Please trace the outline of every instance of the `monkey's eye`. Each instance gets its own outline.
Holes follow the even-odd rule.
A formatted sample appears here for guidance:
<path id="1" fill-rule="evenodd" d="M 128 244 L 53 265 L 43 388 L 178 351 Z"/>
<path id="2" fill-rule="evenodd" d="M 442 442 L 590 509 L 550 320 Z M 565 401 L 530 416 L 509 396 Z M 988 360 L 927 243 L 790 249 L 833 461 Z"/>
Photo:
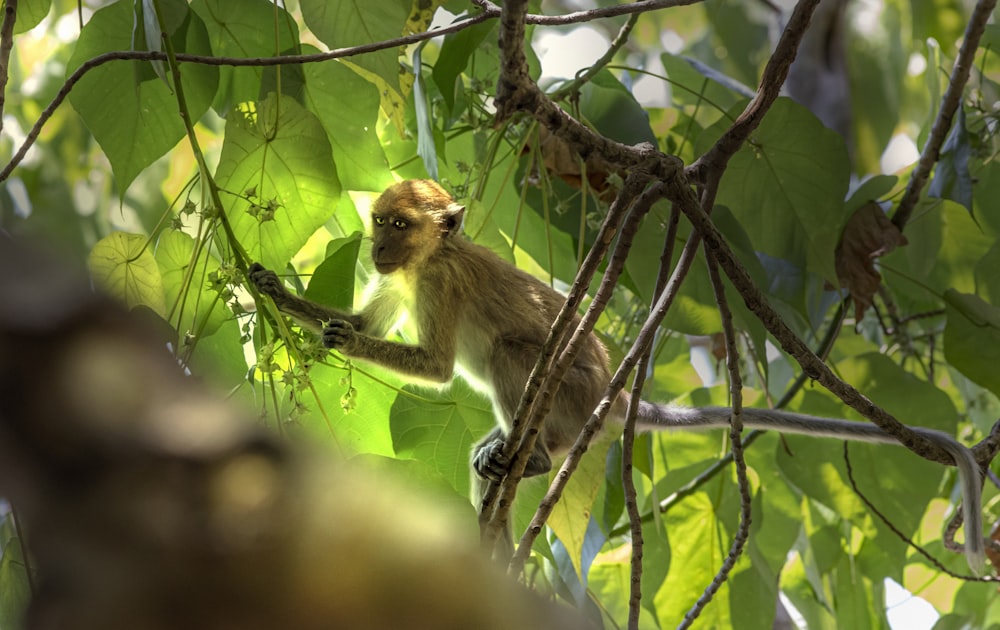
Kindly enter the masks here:
<path id="1" fill-rule="evenodd" d="M 399 219 L 395 219 L 393 223 L 394 227 L 398 229 L 404 229 L 407 227 L 407 223 L 403 220 Z"/>
<path id="2" fill-rule="evenodd" d="M 375 225 L 380 226 L 384 226 L 386 222 L 385 218 L 383 216 L 375 215 L 373 217 L 373 221 Z"/>

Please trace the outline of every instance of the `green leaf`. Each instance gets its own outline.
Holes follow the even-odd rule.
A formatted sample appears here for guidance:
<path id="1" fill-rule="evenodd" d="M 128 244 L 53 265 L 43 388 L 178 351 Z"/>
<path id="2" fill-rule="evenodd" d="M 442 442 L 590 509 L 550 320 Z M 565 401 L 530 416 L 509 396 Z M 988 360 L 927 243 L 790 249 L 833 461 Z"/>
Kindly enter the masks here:
<path id="1" fill-rule="evenodd" d="M 338 173 L 343 189 L 381 191 L 393 182 L 385 154 L 376 133 L 380 99 L 377 88 L 341 63 L 331 62 L 305 64 L 306 89 L 305 94 L 307 107 L 318 117 L 332 146 Z"/>
<path id="2" fill-rule="evenodd" d="M 340 195 L 340 186 L 325 133 L 316 117 L 290 98 L 271 94 L 266 100 L 253 106 L 243 106 L 230 113 L 216 177 L 219 186 L 234 194 L 255 190 L 257 203 L 275 206 L 273 220 L 261 220 L 249 213 L 250 203 L 238 198 L 227 210 L 235 235 L 254 259 L 270 269 L 281 269 L 309 238 L 332 214 Z"/>
<path id="3" fill-rule="evenodd" d="M 432 114 L 422 71 L 422 52 L 427 42 L 425 41 L 415 47 L 413 55 L 415 70 L 414 95 L 414 105 L 418 136 L 417 149 L 430 178 L 435 180 L 439 180 L 437 151 L 434 141 L 434 130 L 431 118 Z"/>
<path id="4" fill-rule="evenodd" d="M 320 40 L 332 49 L 353 46 L 397 38 L 402 35 L 412 4 L 411 0 L 382 0 L 378 2 L 363 2 L 359 0 L 346 0 L 335 2 L 324 0 L 302 0 L 300 4 L 304 21 Z M 398 49 L 391 48 L 353 57 L 352 62 L 378 76 L 391 88 L 400 93 L 400 67 Z"/>
<path id="5" fill-rule="evenodd" d="M 88 72 L 69 95 L 70 101 L 109 159 L 122 195 L 140 172 L 173 147 L 186 133 L 172 89 L 156 77 L 148 64 L 116 61 L 104 64 Z M 108 52 L 132 49 L 133 13 L 129 2 L 117 2 L 96 12 L 84 28 L 67 66 L 68 75 L 90 58 Z M 206 111 L 216 91 L 219 72 L 214 67 L 187 63 L 182 69 L 182 82 L 190 119 L 197 120 Z M 205 27 L 197 16 L 189 13 L 182 25 L 170 35 L 177 52 L 211 55 Z"/>
<path id="6" fill-rule="evenodd" d="M 357 364 L 350 373 L 345 369 L 336 365 L 336 360 L 312 366 L 308 375 L 317 394 L 315 399 L 310 392 L 301 395 L 309 411 L 304 421 L 309 432 L 321 441 L 331 438 L 342 455 L 367 454 L 390 456 L 394 454 L 388 418 L 402 380 L 392 375 L 380 371 L 375 378 L 375 371 L 364 365 Z M 351 386 L 355 389 L 355 409 L 344 410 L 338 402 Z"/>
<path id="7" fill-rule="evenodd" d="M 332 240 L 327 244 L 326 259 L 316 268 L 303 297 L 318 303 L 341 309 L 352 309 L 354 301 L 355 271 L 362 238 L 361 232 L 351 236 Z"/>
<path id="8" fill-rule="evenodd" d="M 391 411 L 390 422 L 393 444 L 396 455 L 426 462 L 454 487 L 456 491 L 466 496 L 470 494 L 470 455 L 473 444 L 484 436 L 494 424 L 494 417 L 489 402 L 460 379 L 456 379 L 445 393 L 423 388 L 415 389 L 408 388 L 396 398 Z"/>
<path id="9" fill-rule="evenodd" d="M 16 537 L 5 538 L 0 545 L 0 590 L 0 628 L 19 628 L 24 627 L 24 616 L 31 598 L 31 589 L 22 555 L 22 549 L 21 540 Z"/>
<path id="10" fill-rule="evenodd" d="M 17 5 L 16 21 L 14 27 L 14 34 L 17 35 L 27 32 L 39 24 L 46 17 L 50 10 L 52 4 L 52 0 L 20 0 Z M 11 627 L 0 622 L 0 627 L 6 628 Z"/>
<path id="11" fill-rule="evenodd" d="M 434 66 L 432 76 L 442 96 L 449 111 L 454 110 L 456 94 L 462 90 L 463 86 L 459 78 L 468 66 L 470 60 L 487 38 L 492 36 L 497 24 L 495 20 L 489 20 L 457 32 L 445 36 L 436 62 Z"/>
<path id="12" fill-rule="evenodd" d="M 247 58 L 269 57 L 295 50 L 299 40 L 298 28 L 295 22 L 285 9 L 267 0 L 240 0 L 239 10 L 234 10 L 231 0 L 193 0 L 190 7 L 205 23 L 213 55 Z M 290 72 L 289 68 L 239 67 L 222 66 L 219 70 L 218 89 L 213 106 L 222 115 L 238 104 L 263 98 L 262 84 L 267 76 L 276 72 Z M 278 23 L 277 28 L 271 28 L 276 19 Z M 308 64 L 316 66 L 328 64 Z"/>
<path id="13" fill-rule="evenodd" d="M 88 260 L 89 267 L 96 283 L 103 287 L 110 295 L 122 301 L 130 308 L 142 305 L 148 307 L 161 317 L 165 317 L 166 310 L 163 283 L 160 271 L 146 237 L 142 235 L 115 232 L 98 242 L 91 251 Z"/>
<path id="14" fill-rule="evenodd" d="M 969 167 L 969 161 L 972 155 L 972 134 L 966 129 L 964 107 L 959 107 L 954 123 L 941 149 L 941 155 L 934 172 L 934 176 L 928 188 L 927 195 L 935 198 L 950 199 L 962 205 L 971 213 L 973 209 L 973 182 Z"/>
<path id="15" fill-rule="evenodd" d="M 656 143 L 656 138 L 650 127 L 648 114 L 638 103 L 627 88 L 612 74 L 607 70 L 602 70 L 580 89 L 580 114 L 601 133 L 612 139 L 628 144 L 636 144 L 642 142 Z"/>
<path id="16" fill-rule="evenodd" d="M 975 295 L 961 293 L 955 290 L 950 290 L 945 293 L 947 323 L 944 331 L 945 357 L 952 366 L 974 382 L 988 389 L 996 395 L 1000 396 L 1000 372 L 996 369 L 1000 358 L 1000 309 L 987 303 Z"/>
<path id="17" fill-rule="evenodd" d="M 604 539 L 598 528 L 591 525 L 595 499 L 605 479 L 605 464 L 611 436 L 605 435 L 591 443 L 567 484 L 560 500 L 553 509 L 548 519 L 547 523 L 565 547 L 576 571 L 578 579 L 585 580 L 592 554 L 586 552 L 588 546 L 595 536 Z M 550 482 L 558 470 L 558 466 L 550 475 Z"/>
<path id="18" fill-rule="evenodd" d="M 660 58 L 666 70 L 671 86 L 671 101 L 689 111 L 693 105 L 697 108 L 697 119 L 705 124 L 714 123 L 729 110 L 749 96 L 745 94 L 746 87 L 738 83 L 725 83 L 721 76 L 707 72 L 702 64 L 697 64 L 687 57 L 663 53 Z"/>
<path id="19" fill-rule="evenodd" d="M 167 318 L 181 333 L 185 331 L 198 332 L 202 335 L 210 335 L 232 316 L 217 292 L 209 288 L 209 274 L 218 272 L 219 262 L 215 257 L 207 254 L 205 248 L 198 248 L 195 240 L 183 232 L 169 231 L 160 236 L 156 248 L 155 257 L 159 266 L 169 312 Z M 189 274 L 196 248 L 200 251 L 193 271 Z M 184 283 L 190 277 L 189 284 Z"/>
<path id="20" fill-rule="evenodd" d="M 845 219 L 843 202 L 848 188 L 850 167 L 845 144 L 840 136 L 827 128 L 809 111 L 787 98 L 779 98 L 748 143 L 733 156 L 721 182 L 717 203 L 728 206 L 742 225 L 759 251 L 817 273 L 836 283 L 834 252 Z M 709 129 L 703 134 L 715 139 L 729 124 L 728 120 Z M 741 106 L 731 110 L 731 116 L 739 115 Z"/>

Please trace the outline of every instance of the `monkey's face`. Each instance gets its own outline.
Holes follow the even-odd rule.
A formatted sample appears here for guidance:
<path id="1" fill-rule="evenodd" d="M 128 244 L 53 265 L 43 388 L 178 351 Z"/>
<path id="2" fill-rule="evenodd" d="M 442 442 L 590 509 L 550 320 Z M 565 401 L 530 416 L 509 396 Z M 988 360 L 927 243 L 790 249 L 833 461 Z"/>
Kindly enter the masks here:
<path id="1" fill-rule="evenodd" d="M 416 255 L 420 248 L 422 227 L 417 223 L 408 220 L 395 211 L 384 213 L 372 213 L 372 235 L 373 239 L 372 258 L 377 271 L 382 274 L 388 274 L 416 261 L 420 257 Z"/>
<path id="2" fill-rule="evenodd" d="M 372 258 L 379 273 L 388 274 L 402 268 L 417 269 L 440 248 L 443 239 L 459 230 L 463 208 L 454 204 L 452 198 L 435 182 L 427 180 L 409 180 L 397 184 L 386 190 L 374 204 L 372 212 L 372 235 L 373 241 Z"/>

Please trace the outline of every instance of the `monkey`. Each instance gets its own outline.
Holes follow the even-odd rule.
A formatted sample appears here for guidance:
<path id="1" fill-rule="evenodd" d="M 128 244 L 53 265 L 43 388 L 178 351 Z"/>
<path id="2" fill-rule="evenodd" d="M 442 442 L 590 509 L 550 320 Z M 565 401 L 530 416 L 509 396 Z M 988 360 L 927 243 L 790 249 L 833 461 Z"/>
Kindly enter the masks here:
<path id="1" fill-rule="evenodd" d="M 372 260 L 378 275 L 362 310 L 349 312 L 323 306 L 290 293 L 275 273 L 254 262 L 247 275 L 258 291 L 271 297 L 278 309 L 321 337 L 322 344 L 351 358 L 362 359 L 423 382 L 448 383 L 456 373 L 490 398 L 498 426 L 474 447 L 470 464 L 481 479 L 500 480 L 511 465 L 501 452 L 526 381 L 565 298 L 556 290 L 462 235 L 465 208 L 432 180 L 406 180 L 386 189 L 372 206 Z M 551 471 L 554 459 L 565 455 L 599 402 L 611 376 L 607 349 L 594 333 L 587 336 L 557 391 L 535 446 L 526 463 L 526 478 Z M 898 444 L 895 438 L 869 423 L 824 418 L 768 409 L 743 408 L 742 415 L 746 427 L 857 441 Z M 969 449 L 944 432 L 914 426 L 916 432 L 953 455 L 962 482 L 967 558 L 974 571 L 982 571 L 985 559 L 980 511 L 981 495 L 980 469 Z M 637 424 L 643 430 L 722 428 L 730 425 L 731 409 L 723 407 L 690 408 L 639 401 Z M 390 341 L 384 338 L 404 311 L 416 320 L 417 343 L 411 344 Z M 622 422 L 629 395 L 623 391 L 613 403 L 610 417 Z"/>

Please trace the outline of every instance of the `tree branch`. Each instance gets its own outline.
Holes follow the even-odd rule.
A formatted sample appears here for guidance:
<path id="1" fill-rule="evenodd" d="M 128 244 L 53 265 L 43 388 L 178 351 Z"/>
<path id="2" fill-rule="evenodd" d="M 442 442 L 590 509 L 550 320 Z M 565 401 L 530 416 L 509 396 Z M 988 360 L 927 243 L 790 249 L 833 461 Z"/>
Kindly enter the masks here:
<path id="1" fill-rule="evenodd" d="M 729 161 L 760 124 L 764 116 L 778 97 L 814 11 L 820 0 L 801 0 L 796 6 L 763 73 L 757 93 L 739 117 L 709 150 L 685 170 L 690 181 L 705 184 L 712 189 L 716 188 Z M 710 198 L 714 199 L 714 191 Z"/>
<path id="2" fill-rule="evenodd" d="M 552 16 L 525 13 L 524 21 L 528 24 L 550 26 L 559 26 L 583 23 L 599 19 L 649 12 L 661 9 L 698 4 L 705 0 L 642 0 L 640 1 L 583 11 L 573 12 L 562 15 Z M 501 7 L 488 0 L 472 0 L 473 3 L 483 9 L 484 13 L 494 17 L 499 16 L 502 11 Z"/>
<path id="3" fill-rule="evenodd" d="M 945 450 L 901 423 L 894 417 L 862 394 L 852 386 L 835 376 L 831 369 L 792 331 L 777 312 L 771 307 L 763 293 L 755 284 L 724 238 L 698 203 L 691 188 L 678 183 L 671 183 L 669 187 L 669 198 L 679 205 L 682 212 L 689 218 L 743 298 L 747 306 L 758 318 L 779 343 L 800 365 L 807 376 L 817 381 L 843 401 L 915 453 L 927 459 L 950 465 L 955 465 L 954 458 Z"/>
<path id="4" fill-rule="evenodd" d="M 717 261 L 706 246 L 706 261 L 713 290 L 720 313 L 725 344 L 732 410 L 730 430 L 731 450 L 736 466 L 736 473 L 740 499 L 740 519 L 738 529 L 726 558 L 711 582 L 705 589 L 702 595 L 687 613 L 678 628 L 689 628 L 725 582 L 743 551 L 749 536 L 749 530 L 752 519 L 751 498 L 742 438 L 742 379 L 739 368 L 739 356 L 732 314 L 725 292 L 725 287 L 719 274 Z"/>
<path id="5" fill-rule="evenodd" d="M 3 116 L 6 100 L 6 88 L 9 80 L 10 70 L 9 65 L 10 55 L 13 43 L 13 34 L 16 18 L 18 0 L 5 0 L 3 21 L 0 25 L 0 133 L 3 129 Z"/>
<path id="6" fill-rule="evenodd" d="M 517 553 L 511 563 L 511 572 L 516 573 L 521 570 L 535 538 L 541 533 L 543 526 L 566 486 L 570 475 L 574 472 L 594 435 L 600 430 L 613 402 L 623 389 L 628 376 L 633 370 L 639 359 L 650 346 L 656 331 L 679 292 L 680 287 L 694 260 L 701 242 L 696 232 L 688 240 L 667 286 L 647 318 L 632 346 L 620 364 L 607 387 L 601 401 L 589 419 L 572 447 L 534 516 L 529 527 L 521 538 Z"/>
<path id="7" fill-rule="evenodd" d="M 996 5 L 996 0 L 979 0 L 967 25 L 962 44 L 951 75 L 948 87 L 943 97 L 939 111 L 916 167 L 912 174 L 896 211 L 892 218 L 892 223 L 902 232 L 917 204 L 922 190 L 940 156 L 940 150 L 950 130 L 954 116 L 961 103 L 963 92 L 969 78 L 975 54 L 986 26 Z M 929 68 L 927 72 L 935 72 L 935 68 Z"/>

